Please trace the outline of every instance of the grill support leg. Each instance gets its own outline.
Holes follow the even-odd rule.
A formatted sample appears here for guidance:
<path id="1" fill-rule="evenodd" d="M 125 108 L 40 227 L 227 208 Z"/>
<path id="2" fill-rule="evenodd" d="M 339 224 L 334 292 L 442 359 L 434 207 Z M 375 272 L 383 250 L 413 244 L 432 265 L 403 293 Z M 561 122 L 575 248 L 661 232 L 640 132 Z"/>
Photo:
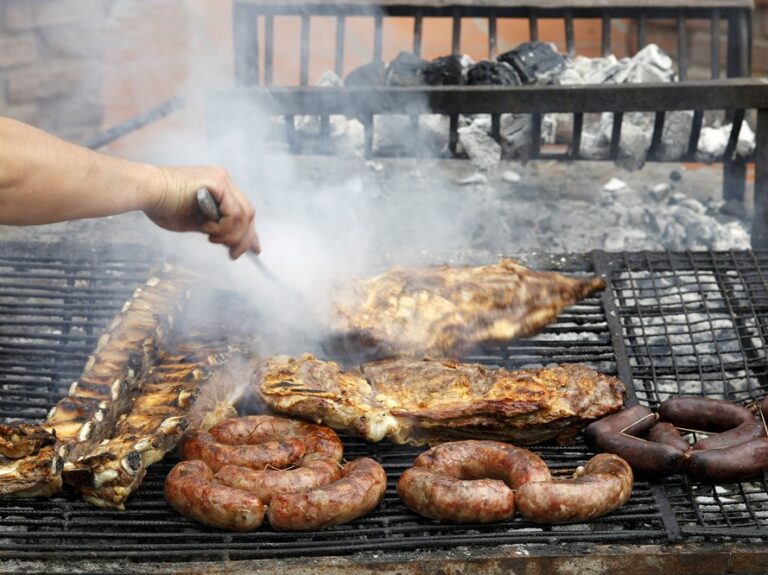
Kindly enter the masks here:
<path id="1" fill-rule="evenodd" d="M 768 109 L 759 109 L 757 116 L 755 159 L 754 217 L 752 227 L 752 249 L 768 249 Z"/>

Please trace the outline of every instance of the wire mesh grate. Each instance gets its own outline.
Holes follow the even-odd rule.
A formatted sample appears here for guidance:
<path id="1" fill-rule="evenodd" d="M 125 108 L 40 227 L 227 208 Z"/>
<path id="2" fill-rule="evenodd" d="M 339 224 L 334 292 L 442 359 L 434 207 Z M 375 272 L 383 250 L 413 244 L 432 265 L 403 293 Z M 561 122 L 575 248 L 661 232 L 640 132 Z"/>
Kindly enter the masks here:
<path id="1" fill-rule="evenodd" d="M 768 313 L 768 253 L 763 252 L 644 253 L 616 254 L 610 260 L 611 284 L 617 307 L 616 328 L 621 332 L 636 399 L 653 408 L 669 396 L 684 395 L 706 396 L 746 404 L 765 396 L 768 391 L 768 361 L 765 356 Z M 704 485 L 677 475 L 664 481 L 663 487 L 683 536 L 710 536 L 768 537 L 768 492 L 765 477 L 729 485 Z"/>
<path id="2" fill-rule="evenodd" d="M 129 501 L 125 512 L 96 509 L 81 501 L 76 494 L 66 491 L 50 499 L 0 500 L 0 557 L 26 559 L 122 559 L 138 561 L 220 560 L 342 555 L 367 551 L 401 551 L 493 546 L 516 543 L 557 544 L 564 541 L 587 542 L 658 542 L 668 538 L 653 486 L 637 481 L 631 500 L 622 509 L 588 524 L 541 526 L 524 522 L 520 517 L 493 525 L 447 525 L 418 517 L 403 506 L 396 495 L 395 484 L 401 472 L 410 465 L 420 449 L 383 443 L 372 445 L 350 437 L 345 439 L 345 457 L 372 456 L 386 468 L 389 486 L 383 503 L 371 515 L 344 526 L 316 533 L 278 533 L 265 526 L 250 534 L 224 533 L 197 525 L 176 514 L 163 500 L 162 483 L 175 460 L 173 456 L 151 467 L 140 489 Z M 152 264 L 140 259 L 121 262 L 104 259 L 104 254 L 78 258 L 76 249 L 45 257 L 38 253 L 42 248 L 30 245 L 0 248 L 0 417 L 38 421 L 66 390 L 71 378 L 76 377 L 101 330 L 135 287 L 145 280 Z M 565 311 L 558 320 L 535 337 L 508 345 L 485 348 L 464 359 L 489 365 L 517 368 L 578 360 L 607 373 L 616 373 L 616 365 L 601 299 L 595 296 Z M 581 440 L 567 447 L 551 445 L 535 448 L 557 475 L 568 475 L 593 455 Z M 589 261 L 581 258 L 563 266 L 568 273 L 591 273 Z"/>

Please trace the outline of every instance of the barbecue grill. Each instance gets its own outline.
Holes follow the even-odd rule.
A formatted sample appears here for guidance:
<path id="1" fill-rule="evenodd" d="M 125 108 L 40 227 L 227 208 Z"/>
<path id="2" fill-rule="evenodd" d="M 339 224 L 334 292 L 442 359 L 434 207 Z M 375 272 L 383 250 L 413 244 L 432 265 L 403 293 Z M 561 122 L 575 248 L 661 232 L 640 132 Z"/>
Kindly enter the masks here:
<path id="1" fill-rule="evenodd" d="M 647 161 L 658 161 L 666 113 L 678 110 L 694 110 L 685 161 L 694 161 L 705 113 L 711 110 L 724 111 L 733 125 L 722 161 L 724 168 L 724 199 L 744 201 L 746 193 L 746 165 L 755 162 L 755 216 L 753 222 L 753 247 L 768 247 L 768 211 L 765 206 L 766 174 L 766 82 L 745 79 L 750 74 L 752 0 L 731 0 L 702 3 L 688 0 L 625 0 L 613 3 L 591 0 L 529 2 L 520 0 L 505 3 L 431 0 L 406 0 L 317 2 L 313 0 L 287 3 L 259 0 L 239 0 L 234 3 L 236 91 L 213 95 L 211 108 L 250 114 L 254 110 L 267 110 L 285 120 L 285 141 L 292 153 L 328 152 L 331 115 L 357 116 L 365 126 L 365 153 L 369 158 L 384 152 L 374 148 L 375 117 L 387 115 L 410 115 L 416 131 L 420 114 L 443 114 L 451 118 L 447 146 L 453 156 L 457 154 L 459 115 L 491 114 L 491 136 L 500 141 L 501 113 L 531 114 L 532 124 L 529 159 L 580 160 L 585 113 L 614 113 L 610 146 L 604 160 L 616 161 L 621 146 L 623 115 L 633 112 L 653 112 L 655 118 Z M 519 87 L 456 86 L 427 88 L 309 88 L 310 38 L 312 22 L 324 17 L 336 18 L 336 36 L 332 47 L 335 73 L 344 75 L 346 22 L 351 16 L 373 19 L 372 60 L 382 61 L 384 20 L 394 18 L 413 18 L 413 44 L 401 48 L 421 54 L 424 18 L 443 18 L 452 21 L 451 52 L 460 53 L 463 18 L 482 18 L 488 21 L 488 58 L 497 54 L 498 26 L 500 19 L 527 19 L 530 39 L 537 40 L 540 20 L 562 20 L 567 53 L 574 54 L 574 21 L 599 18 L 602 31 L 601 48 L 604 55 L 611 53 L 611 22 L 620 19 L 630 22 L 635 31 L 638 49 L 646 45 L 648 23 L 655 20 L 676 21 L 678 77 L 681 81 L 673 84 Z M 286 46 L 286 39 L 274 37 L 276 17 L 300 18 L 299 55 L 299 86 L 273 87 L 275 43 Z M 688 28 L 702 21 L 710 27 L 710 81 L 689 82 Z M 548 113 L 573 114 L 572 144 L 563 152 L 542 145 L 542 117 Z M 757 110 L 757 146 L 751 158 L 733 157 L 741 129 L 749 110 Z M 321 143 L 303 141 L 296 129 L 296 116 L 318 116 Z M 727 22 L 726 46 L 721 46 L 721 23 Z M 725 79 L 721 79 L 721 51 L 726 54 Z"/>
<path id="2" fill-rule="evenodd" d="M 93 569 L 104 569 L 105 562 L 122 562 L 126 568 L 178 569 L 177 562 L 201 562 L 194 569 L 208 573 L 222 567 L 221 561 L 255 561 L 241 565 L 270 566 L 279 572 L 297 558 L 360 572 L 379 561 L 402 566 L 415 556 L 426 558 L 419 568 L 428 569 L 431 558 L 446 556 L 451 565 L 481 559 L 495 565 L 517 565 L 522 553 L 554 562 L 561 553 L 601 556 L 618 544 L 624 553 L 656 558 L 670 567 L 697 548 L 699 560 L 687 558 L 688 572 L 706 573 L 722 567 L 725 546 L 737 542 L 761 542 L 768 538 L 768 485 L 764 479 L 713 488 L 676 476 L 655 484 L 638 480 L 628 505 L 605 517 L 582 525 L 536 526 L 518 518 L 504 523 L 484 525 L 445 525 L 415 516 L 398 501 L 393 485 L 419 449 L 382 443 L 373 445 L 345 436 L 346 457 L 372 456 L 383 465 L 389 478 L 386 500 L 370 515 L 351 524 L 316 533 L 278 533 L 265 526 L 251 534 L 224 533 L 197 525 L 176 514 L 163 500 L 162 481 L 176 460 L 172 457 L 151 467 L 143 484 L 123 512 L 93 508 L 68 491 L 50 499 L 0 500 L 0 559 L 21 561 L 33 567 L 36 561 L 94 561 Z M 594 252 L 587 255 L 536 259 L 532 265 L 576 274 L 597 273 L 608 281 L 606 291 L 566 310 L 554 324 L 532 339 L 478 350 L 463 359 L 512 369 L 555 362 L 582 362 L 607 373 L 618 374 L 630 387 L 629 404 L 638 401 L 653 406 L 670 394 L 687 393 L 745 401 L 766 395 L 766 335 L 768 331 L 768 252 L 637 253 L 615 254 Z M 146 280 L 154 260 L 139 246 L 107 252 L 82 245 L 58 245 L 7 242 L 0 247 L 0 417 L 39 421 L 79 373 L 101 330 L 138 284 Z M 536 448 L 557 475 L 570 473 L 592 455 L 581 439 L 569 446 L 546 445 Z M 744 572 L 764 571 L 768 557 L 756 546 L 744 550 L 753 562 Z"/>

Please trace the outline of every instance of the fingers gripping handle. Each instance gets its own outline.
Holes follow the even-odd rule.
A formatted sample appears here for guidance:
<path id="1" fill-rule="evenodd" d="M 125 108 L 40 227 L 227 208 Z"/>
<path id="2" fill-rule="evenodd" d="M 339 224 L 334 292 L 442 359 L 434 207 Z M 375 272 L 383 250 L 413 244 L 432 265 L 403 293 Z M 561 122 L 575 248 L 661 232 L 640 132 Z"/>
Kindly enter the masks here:
<path id="1" fill-rule="evenodd" d="M 205 188 L 201 188 L 196 191 L 196 198 L 198 206 L 203 214 L 211 221 L 217 222 L 221 219 L 221 215 L 218 204 L 209 190 Z"/>

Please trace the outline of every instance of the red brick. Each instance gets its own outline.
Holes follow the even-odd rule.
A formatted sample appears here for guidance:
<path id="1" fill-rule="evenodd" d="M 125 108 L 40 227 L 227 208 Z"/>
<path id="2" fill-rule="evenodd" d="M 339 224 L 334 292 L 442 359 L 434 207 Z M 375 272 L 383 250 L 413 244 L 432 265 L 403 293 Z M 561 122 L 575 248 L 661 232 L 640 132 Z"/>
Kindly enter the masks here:
<path id="1" fill-rule="evenodd" d="M 11 0 L 6 6 L 5 18 L 6 28 L 13 30 L 28 30 L 52 26 L 100 22 L 104 20 L 107 14 L 107 3 L 103 0 Z"/>
<path id="2" fill-rule="evenodd" d="M 97 56 L 105 51 L 105 40 L 104 25 L 72 25 L 42 29 L 39 33 L 44 54 L 49 57 L 88 56 Z"/>
<path id="3" fill-rule="evenodd" d="M 9 73 L 7 94 L 9 103 L 25 103 L 42 99 L 77 93 L 87 92 L 100 85 L 100 71 L 96 69 L 92 63 L 74 61 L 51 61 L 28 70 L 23 68 Z"/>
<path id="4" fill-rule="evenodd" d="M 0 69 L 6 69 L 30 63 L 36 61 L 38 56 L 36 39 L 33 34 L 3 34 L 0 38 Z"/>

